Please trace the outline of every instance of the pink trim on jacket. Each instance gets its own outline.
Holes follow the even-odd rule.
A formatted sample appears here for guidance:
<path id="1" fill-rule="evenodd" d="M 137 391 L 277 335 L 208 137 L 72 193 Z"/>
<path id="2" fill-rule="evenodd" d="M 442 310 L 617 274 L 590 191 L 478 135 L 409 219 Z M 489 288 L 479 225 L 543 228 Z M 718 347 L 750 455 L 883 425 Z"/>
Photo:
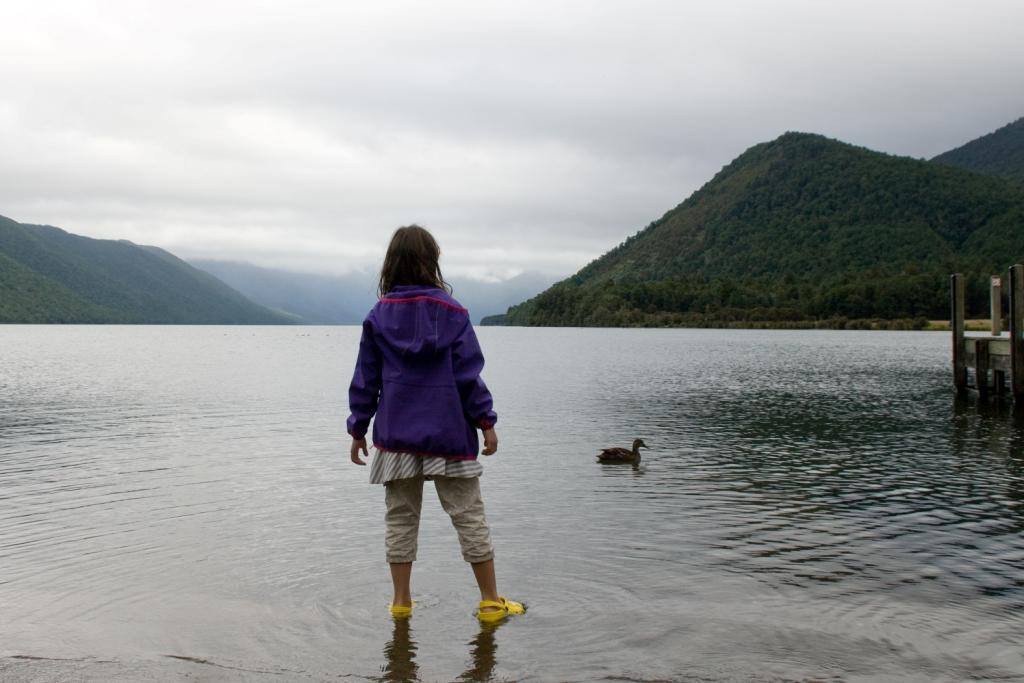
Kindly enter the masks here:
<path id="1" fill-rule="evenodd" d="M 464 308 L 438 298 L 424 295 L 417 295 L 417 296 L 401 298 L 381 298 L 379 303 L 411 303 L 419 301 L 427 301 L 447 307 L 468 315 L 468 310 Z"/>

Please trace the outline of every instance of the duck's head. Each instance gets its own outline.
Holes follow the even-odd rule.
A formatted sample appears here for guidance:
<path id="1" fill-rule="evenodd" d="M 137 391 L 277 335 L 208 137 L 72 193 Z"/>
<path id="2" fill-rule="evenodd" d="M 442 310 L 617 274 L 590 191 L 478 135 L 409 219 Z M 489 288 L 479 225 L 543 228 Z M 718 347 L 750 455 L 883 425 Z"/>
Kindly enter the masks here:
<path id="1" fill-rule="evenodd" d="M 636 451 L 640 448 L 648 448 L 644 441 L 638 438 L 634 440 L 633 445 L 633 450 Z"/>

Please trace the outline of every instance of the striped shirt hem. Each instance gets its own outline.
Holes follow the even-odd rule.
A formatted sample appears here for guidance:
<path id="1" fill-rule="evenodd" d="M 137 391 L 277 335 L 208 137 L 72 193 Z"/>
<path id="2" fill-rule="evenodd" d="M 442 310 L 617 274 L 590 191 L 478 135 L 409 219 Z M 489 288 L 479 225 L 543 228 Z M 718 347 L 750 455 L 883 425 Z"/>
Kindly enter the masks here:
<path id="1" fill-rule="evenodd" d="M 483 469 L 480 461 L 448 458 L 437 456 L 425 456 L 412 453 L 391 451 L 377 448 L 372 456 L 370 465 L 370 484 L 382 484 L 396 480 L 415 477 L 421 475 L 428 479 L 437 476 L 464 478 L 478 477 L 482 475 Z"/>

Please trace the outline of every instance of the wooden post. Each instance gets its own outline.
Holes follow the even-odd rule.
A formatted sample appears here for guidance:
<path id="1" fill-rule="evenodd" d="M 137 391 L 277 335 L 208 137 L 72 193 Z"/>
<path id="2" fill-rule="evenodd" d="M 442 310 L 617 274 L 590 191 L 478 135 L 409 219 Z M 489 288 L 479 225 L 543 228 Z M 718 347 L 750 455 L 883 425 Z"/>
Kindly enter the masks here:
<path id="1" fill-rule="evenodd" d="M 984 339 L 974 339 L 975 378 L 975 386 L 979 394 L 983 396 L 987 394 L 989 389 L 988 374 L 990 363 L 988 340 Z"/>
<path id="2" fill-rule="evenodd" d="M 959 393 L 967 390 L 967 373 L 965 364 L 963 343 L 964 339 L 964 282 L 962 274 L 956 273 L 951 276 L 951 311 L 950 326 L 952 334 L 952 356 L 954 387 Z M 1022 390 L 1024 390 L 1024 383 L 1022 383 Z"/>
<path id="3" fill-rule="evenodd" d="M 990 278 L 990 303 L 991 329 L 993 337 L 999 337 L 1002 333 L 1002 282 L 1001 278 L 994 276 Z M 1005 370 L 992 369 L 992 381 L 994 392 L 998 395 L 1003 395 L 1005 387 Z"/>
<path id="4" fill-rule="evenodd" d="M 1024 399 L 1024 335 L 1024 291 L 1024 265 L 1016 264 L 1009 269 L 1009 307 L 1010 329 L 1011 389 L 1015 399 Z"/>
<path id="5" fill-rule="evenodd" d="M 1000 336 L 1002 332 L 1002 318 L 1001 279 L 998 277 L 992 277 L 990 281 L 990 300 L 991 322 L 992 336 Z"/>
<path id="6" fill-rule="evenodd" d="M 1005 370 L 992 369 L 993 389 L 998 396 L 1004 396 L 1006 388 L 1005 383 Z"/>

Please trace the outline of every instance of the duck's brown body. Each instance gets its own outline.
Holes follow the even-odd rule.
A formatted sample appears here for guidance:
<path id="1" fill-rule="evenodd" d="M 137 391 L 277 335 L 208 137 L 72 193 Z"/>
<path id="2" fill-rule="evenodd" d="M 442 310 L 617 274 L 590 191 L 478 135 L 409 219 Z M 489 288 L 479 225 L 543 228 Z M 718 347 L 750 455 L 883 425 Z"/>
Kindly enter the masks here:
<path id="1" fill-rule="evenodd" d="M 625 463 L 637 465 L 641 459 L 639 449 L 646 446 L 642 439 L 635 439 L 632 450 L 619 447 L 603 449 L 597 456 L 597 461 L 603 463 Z"/>

